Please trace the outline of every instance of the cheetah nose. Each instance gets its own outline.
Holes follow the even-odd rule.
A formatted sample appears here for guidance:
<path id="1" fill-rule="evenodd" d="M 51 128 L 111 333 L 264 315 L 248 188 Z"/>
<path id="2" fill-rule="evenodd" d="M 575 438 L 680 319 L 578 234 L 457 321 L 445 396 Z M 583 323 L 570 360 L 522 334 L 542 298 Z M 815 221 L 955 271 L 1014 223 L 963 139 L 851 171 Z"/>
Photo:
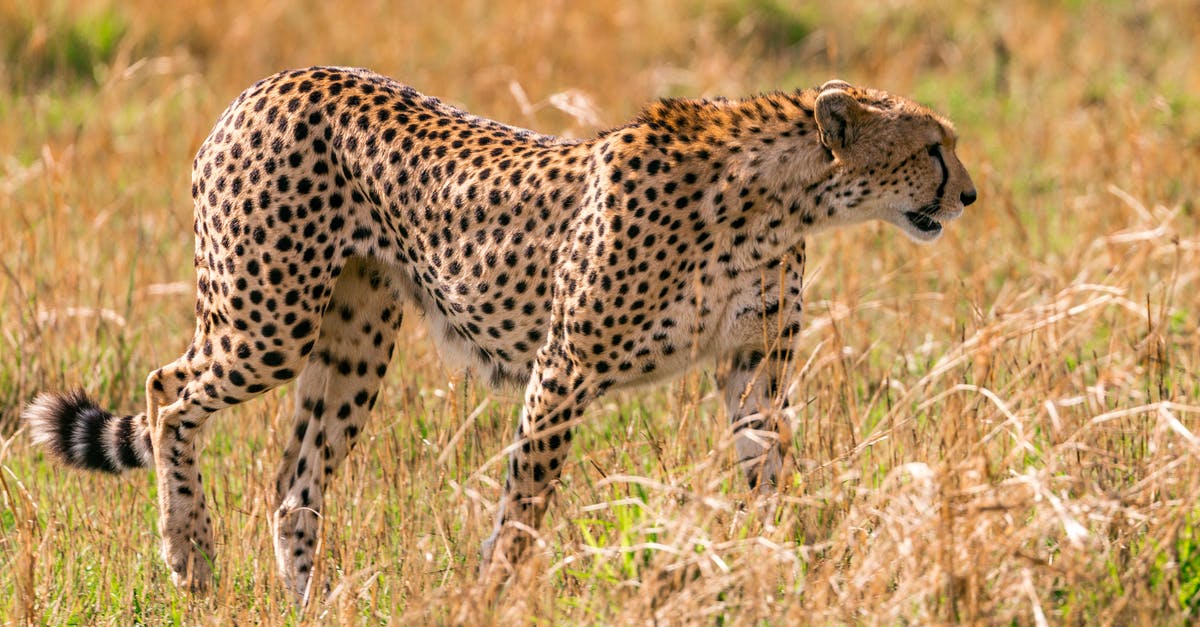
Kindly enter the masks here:
<path id="1" fill-rule="evenodd" d="M 976 190 L 972 189 L 964 191 L 960 194 L 960 199 L 964 207 L 972 204 L 976 200 L 977 196 Z"/>

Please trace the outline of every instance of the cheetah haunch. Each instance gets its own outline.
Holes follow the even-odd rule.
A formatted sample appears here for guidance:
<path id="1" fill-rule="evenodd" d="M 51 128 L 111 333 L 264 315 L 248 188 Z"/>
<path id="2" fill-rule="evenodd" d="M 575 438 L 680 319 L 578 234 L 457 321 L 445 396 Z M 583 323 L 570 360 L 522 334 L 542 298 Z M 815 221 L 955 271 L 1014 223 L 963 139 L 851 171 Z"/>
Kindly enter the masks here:
<path id="1" fill-rule="evenodd" d="M 68 465 L 112 472 L 153 465 L 157 472 L 162 552 L 176 584 L 198 589 L 208 584 L 214 550 L 194 439 L 209 415 L 297 378 L 294 431 L 276 478 L 278 506 L 272 521 L 279 572 L 294 594 L 306 596 L 325 489 L 365 424 L 390 359 L 405 302 L 424 313 L 443 356 L 473 369 L 492 384 L 526 384 L 524 408 L 492 537 L 483 546 L 484 570 L 496 574 L 518 561 L 538 526 L 570 445 L 573 428 L 589 402 L 611 390 L 652 382 L 715 358 L 740 463 L 752 487 L 773 487 L 788 439 L 781 384 L 800 323 L 805 236 L 822 229 L 876 219 L 893 223 L 915 240 L 932 241 L 977 195 L 955 152 L 956 135 L 946 119 L 903 98 L 833 80 L 813 89 L 734 100 L 663 100 L 649 105 L 634 122 L 583 141 L 562 140 L 473 116 L 367 70 L 320 67 L 275 74 L 242 93 L 222 115 L 193 162 L 197 329 L 185 355 L 148 375 L 146 413 L 115 417 L 79 393 L 39 395 L 23 412 L 34 439 Z"/>

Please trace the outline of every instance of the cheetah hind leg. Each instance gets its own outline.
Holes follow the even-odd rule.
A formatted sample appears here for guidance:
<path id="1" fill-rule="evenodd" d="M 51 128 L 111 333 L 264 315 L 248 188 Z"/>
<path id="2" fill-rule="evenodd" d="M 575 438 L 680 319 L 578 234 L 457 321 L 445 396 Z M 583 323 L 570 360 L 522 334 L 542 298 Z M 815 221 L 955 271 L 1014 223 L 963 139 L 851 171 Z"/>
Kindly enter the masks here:
<path id="1" fill-rule="evenodd" d="M 197 327 L 191 347 L 182 357 L 152 373 L 147 380 L 147 414 L 157 478 L 163 556 L 178 587 L 202 591 L 211 580 L 211 564 L 214 554 L 210 516 L 206 512 L 195 437 L 212 412 L 246 401 L 294 379 L 313 344 L 278 344 L 268 351 L 262 348 L 277 332 L 274 328 L 285 320 L 285 314 L 268 310 L 268 317 L 260 324 L 239 326 L 209 313 L 214 306 L 202 295 L 197 306 Z M 303 313 L 288 322 L 293 338 L 299 339 L 318 322 L 313 314 Z M 267 302 L 272 302 L 275 294 L 267 294 Z M 314 305 L 324 307 L 323 301 Z"/>
<path id="2" fill-rule="evenodd" d="M 319 338 L 297 382 L 293 430 L 276 478 L 277 508 L 271 520 L 278 571 L 285 584 L 302 605 L 312 598 L 310 583 L 315 562 L 321 512 L 330 479 L 360 435 L 388 366 L 402 314 L 385 272 L 377 265 L 355 258 L 348 264 L 336 284 L 321 324 Z"/>
<path id="3" fill-rule="evenodd" d="M 179 587 L 194 591 L 205 591 L 211 579 L 214 551 L 211 518 L 206 509 L 195 437 L 213 412 L 249 399 L 271 389 L 285 381 L 257 375 L 234 346 L 247 353 L 245 337 L 235 333 L 222 334 L 199 330 L 190 349 L 182 357 L 150 374 L 147 380 L 147 412 L 157 484 L 160 515 L 159 528 L 162 539 L 162 555 L 170 570 L 172 581 Z M 280 359 L 283 370 L 300 359 L 299 354 L 289 354 Z"/>

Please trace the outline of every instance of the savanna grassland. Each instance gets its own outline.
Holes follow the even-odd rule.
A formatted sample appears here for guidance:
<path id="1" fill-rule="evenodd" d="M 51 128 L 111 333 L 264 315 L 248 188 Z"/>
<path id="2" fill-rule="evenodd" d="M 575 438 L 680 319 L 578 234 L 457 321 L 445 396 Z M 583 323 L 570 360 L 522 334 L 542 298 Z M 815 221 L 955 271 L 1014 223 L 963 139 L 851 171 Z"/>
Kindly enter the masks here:
<path id="1" fill-rule="evenodd" d="M 668 0 L 653 2 L 150 2 L 0 0 L 0 623 L 89 624 L 438 623 L 456 620 L 570 624 L 931 623 L 1192 623 L 1200 612 L 1200 2 L 1080 2 Z M 153 475 L 99 476 L 61 470 L 33 448 L 16 418 L 37 391 L 82 386 L 114 410 L 135 411 L 144 403 L 144 376 L 185 349 L 192 327 L 191 158 L 223 107 L 252 81 L 281 69 L 314 64 L 365 65 L 479 114 L 546 132 L 581 137 L 628 120 L 651 98 L 682 95 L 737 95 L 815 85 L 833 76 L 914 97 L 953 118 L 961 136 L 957 153 L 973 174 L 980 197 L 934 246 L 914 245 L 894 228 L 874 224 L 821 234 L 809 242 L 807 323 L 791 393 L 797 418 L 786 480 L 773 510 L 749 499 L 709 372 L 699 369 L 668 386 L 608 397 L 588 410 L 531 567 L 493 608 L 470 604 L 481 540 L 488 534 L 504 468 L 499 453 L 514 435 L 520 391 L 495 392 L 440 364 L 418 316 L 410 314 L 372 421 L 328 497 L 316 573 L 333 587 L 326 601 L 299 615 L 276 576 L 267 523 L 275 469 L 290 428 L 288 388 L 216 415 L 208 424 L 202 464 L 219 550 L 214 591 L 197 599 L 175 591 L 159 558 Z"/>

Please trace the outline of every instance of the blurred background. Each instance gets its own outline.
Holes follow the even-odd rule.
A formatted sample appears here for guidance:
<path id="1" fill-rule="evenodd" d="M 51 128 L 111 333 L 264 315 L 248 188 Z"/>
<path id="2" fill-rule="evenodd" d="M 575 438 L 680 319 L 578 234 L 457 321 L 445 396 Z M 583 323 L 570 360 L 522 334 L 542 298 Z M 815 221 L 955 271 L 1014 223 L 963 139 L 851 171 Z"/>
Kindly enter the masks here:
<path id="1" fill-rule="evenodd" d="M 809 243 L 808 326 L 792 397 L 799 405 L 790 480 L 775 514 L 747 507 L 709 378 L 699 371 L 668 387 L 615 397 L 592 409 L 547 524 L 545 555 L 527 593 L 510 595 L 487 618 L 565 622 L 862 621 L 1189 622 L 1200 608 L 1200 539 L 1192 532 L 1200 489 L 1200 338 L 1200 231 L 1197 227 L 1200 143 L 1200 1 L 1007 2 L 717 0 L 377 2 L 0 0 L 0 582 L 0 618 L 53 623 L 197 620 L 272 622 L 293 616 L 276 580 L 265 521 L 268 488 L 288 425 L 285 391 L 214 418 L 204 464 L 219 534 L 218 591 L 200 602 L 175 594 L 157 557 L 156 519 L 149 475 L 112 479 L 70 474 L 50 466 L 19 432 L 19 409 L 39 390 L 82 386 L 123 412 L 140 407 L 145 374 L 176 357 L 192 333 L 192 275 L 190 159 L 224 106 L 253 81 L 282 69 L 316 64 L 365 66 L 475 113 L 546 133 L 583 137 L 630 120 L 647 101 L 664 96 L 736 96 L 813 86 L 834 77 L 912 97 L 949 116 L 960 130 L 959 155 L 973 176 L 981 199 L 933 246 L 919 247 L 882 224 L 824 233 Z M 331 500 L 323 572 L 335 587 L 327 621 L 447 620 L 472 577 L 502 473 L 494 457 L 512 437 L 518 392 L 494 393 L 441 366 L 415 315 L 410 317 L 376 417 Z"/>

